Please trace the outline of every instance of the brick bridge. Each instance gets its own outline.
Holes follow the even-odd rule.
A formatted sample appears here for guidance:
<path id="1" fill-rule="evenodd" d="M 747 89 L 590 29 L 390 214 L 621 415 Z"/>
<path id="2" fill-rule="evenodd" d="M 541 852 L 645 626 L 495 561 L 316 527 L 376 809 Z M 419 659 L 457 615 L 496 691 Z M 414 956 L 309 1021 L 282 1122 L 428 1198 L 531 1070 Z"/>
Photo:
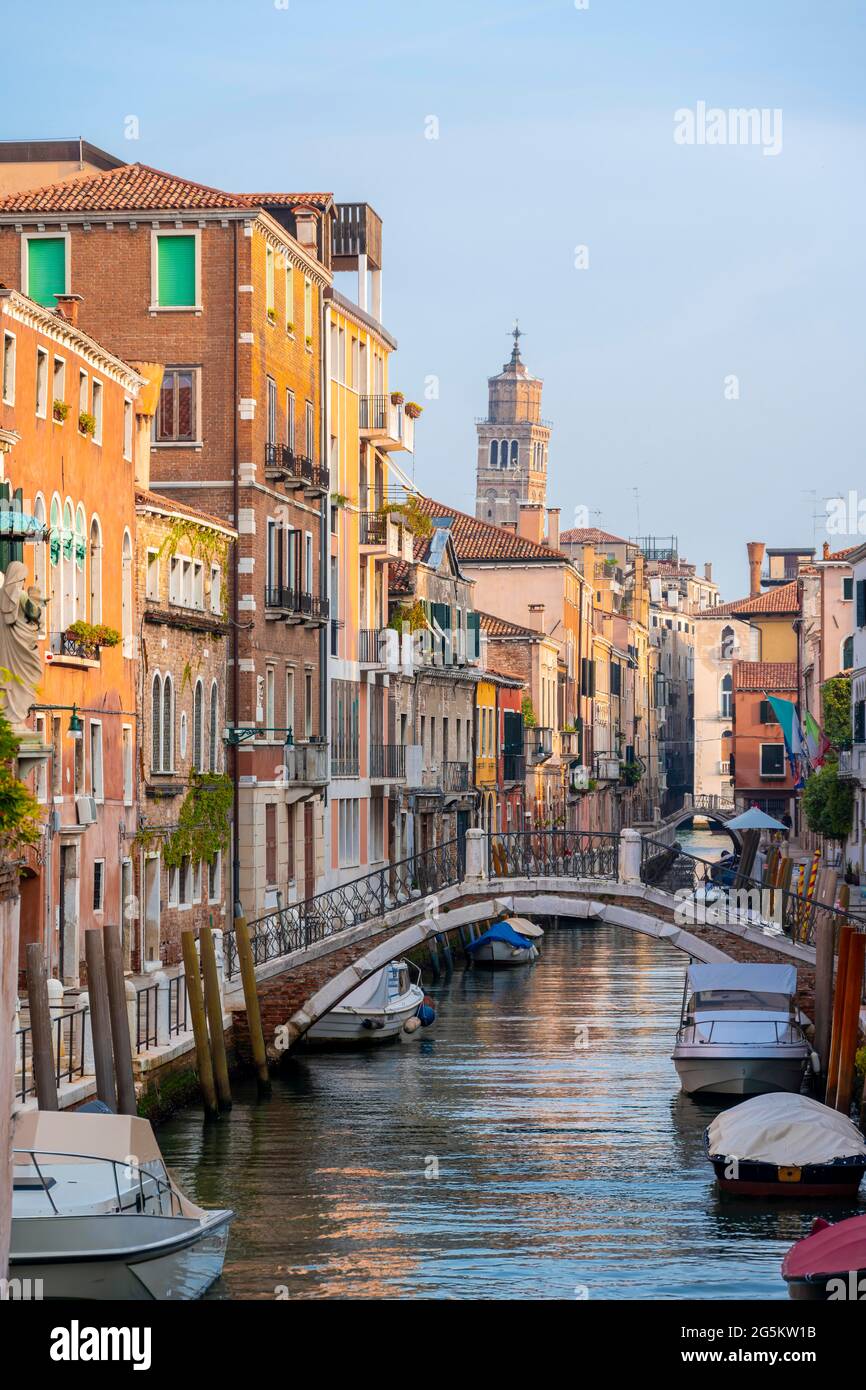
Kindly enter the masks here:
<path id="1" fill-rule="evenodd" d="M 620 879 L 605 878 L 489 876 L 480 850 L 468 842 L 466 872 L 462 881 L 360 925 L 336 933 L 300 957 L 288 959 L 282 972 L 260 982 L 259 994 L 265 1040 L 274 1061 L 355 987 L 390 961 L 433 939 L 445 939 L 458 950 L 479 924 L 502 912 L 600 922 L 621 926 L 668 942 L 693 959 L 707 962 L 725 960 L 777 962 L 782 958 L 798 966 L 798 1004 L 809 1019 L 814 1015 L 814 949 L 737 921 L 727 926 L 675 922 L 673 894 L 641 883 L 639 871 L 640 842 L 637 836 L 637 859 L 619 864 Z M 234 1035 L 239 1056 L 250 1059 L 249 1032 L 245 1009 L 234 1011 Z M 280 1049 L 273 1046 L 276 1029 L 283 1030 Z"/>

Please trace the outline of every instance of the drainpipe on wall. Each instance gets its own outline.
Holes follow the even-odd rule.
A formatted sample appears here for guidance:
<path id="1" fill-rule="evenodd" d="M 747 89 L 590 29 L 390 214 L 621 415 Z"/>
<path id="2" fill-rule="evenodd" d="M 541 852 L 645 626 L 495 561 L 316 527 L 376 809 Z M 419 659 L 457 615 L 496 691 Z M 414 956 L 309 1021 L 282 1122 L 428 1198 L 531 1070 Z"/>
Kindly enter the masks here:
<path id="1" fill-rule="evenodd" d="M 238 447 L 239 371 L 238 345 L 238 223 L 234 222 L 233 242 L 233 388 L 232 461 L 233 525 L 237 531 L 239 520 L 239 470 Z M 232 843 L 232 878 L 233 916 L 243 915 L 240 897 L 239 816 L 239 746 L 236 742 L 232 751 L 233 808 Z M 232 581 L 232 656 L 233 662 L 232 681 L 233 725 L 238 727 L 240 686 L 239 675 L 239 567 L 236 541 Z"/>
<path id="2" fill-rule="evenodd" d="M 320 557 L 321 577 L 320 584 L 328 598 L 328 618 L 320 633 L 319 707 L 320 737 L 327 740 L 327 756 L 330 761 L 330 691 L 329 668 L 332 609 L 330 550 L 330 489 L 337 488 L 329 473 L 329 489 L 322 501 L 322 517 L 320 527 Z M 320 291 L 322 311 L 320 317 L 322 341 L 320 354 L 321 396 L 321 434 L 322 464 L 330 469 L 330 306 Z M 323 819 L 322 834 L 324 879 L 329 882 L 331 851 L 327 809 L 329 803 L 329 782 L 322 790 Z M 341 561 L 338 556 L 338 570 Z"/>

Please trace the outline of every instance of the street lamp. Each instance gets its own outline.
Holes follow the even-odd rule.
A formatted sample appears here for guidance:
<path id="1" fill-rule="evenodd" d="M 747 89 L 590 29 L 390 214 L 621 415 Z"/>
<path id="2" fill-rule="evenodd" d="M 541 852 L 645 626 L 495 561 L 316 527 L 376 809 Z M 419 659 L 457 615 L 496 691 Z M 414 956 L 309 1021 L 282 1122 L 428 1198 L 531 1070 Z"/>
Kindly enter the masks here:
<path id="1" fill-rule="evenodd" d="M 83 722 L 78 714 L 76 706 L 73 706 L 68 728 L 68 736 L 75 740 L 81 740 L 83 732 Z"/>

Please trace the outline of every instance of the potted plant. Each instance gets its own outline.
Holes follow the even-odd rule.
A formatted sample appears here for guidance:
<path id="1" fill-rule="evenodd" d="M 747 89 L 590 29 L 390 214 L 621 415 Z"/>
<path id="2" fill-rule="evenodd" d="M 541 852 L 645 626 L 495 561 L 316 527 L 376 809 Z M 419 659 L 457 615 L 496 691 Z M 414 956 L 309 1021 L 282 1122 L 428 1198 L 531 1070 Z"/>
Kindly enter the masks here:
<path id="1" fill-rule="evenodd" d="M 60 399 L 54 399 L 52 406 L 52 415 L 54 420 L 59 423 L 63 423 L 67 418 L 69 411 L 69 403 Z"/>
<path id="2" fill-rule="evenodd" d="M 268 320 L 271 324 L 275 324 L 277 317 L 275 308 L 268 308 L 267 312 L 267 316 Z"/>
<path id="3" fill-rule="evenodd" d="M 339 492 L 335 492 L 330 495 L 331 505 L 335 508 L 343 508 L 347 506 L 349 502 L 349 498 L 345 495 Z"/>
<path id="4" fill-rule="evenodd" d="M 95 416 L 88 412 L 83 411 L 79 413 L 78 422 L 79 432 L 86 436 L 93 437 L 95 433 L 96 423 Z"/>
<path id="5" fill-rule="evenodd" d="M 286 333 L 293 337 L 294 331 L 294 322 L 290 320 L 287 320 L 286 325 Z"/>
<path id="6" fill-rule="evenodd" d="M 390 397 L 391 405 L 397 406 L 402 405 L 405 399 L 403 393 L 396 391 L 392 391 Z"/>
<path id="7" fill-rule="evenodd" d="M 313 338 L 311 334 L 307 334 L 305 337 L 305 344 L 307 348 L 312 349 L 313 343 Z"/>
<path id="8" fill-rule="evenodd" d="M 423 408 L 416 402 L 411 401 L 406 403 L 405 408 L 405 415 L 412 420 L 419 418 Z"/>
<path id="9" fill-rule="evenodd" d="M 83 647 L 90 650 L 95 654 L 103 647 L 114 647 L 120 643 L 120 632 L 104 624 L 92 624 L 82 620 L 76 620 L 66 630 L 66 634 Z"/>

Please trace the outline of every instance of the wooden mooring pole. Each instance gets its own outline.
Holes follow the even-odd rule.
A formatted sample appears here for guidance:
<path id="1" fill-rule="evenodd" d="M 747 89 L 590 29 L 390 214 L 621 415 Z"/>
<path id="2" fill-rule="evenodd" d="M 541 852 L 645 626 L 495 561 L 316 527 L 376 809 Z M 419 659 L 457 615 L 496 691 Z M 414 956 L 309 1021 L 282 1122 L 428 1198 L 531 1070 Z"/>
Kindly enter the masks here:
<path id="1" fill-rule="evenodd" d="M 848 925 L 842 925 L 839 934 L 834 988 L 830 1058 L 827 1070 L 827 1082 L 824 1102 L 829 1106 L 834 1106 L 838 1080 L 842 1019 L 848 958 L 851 938 L 854 934 L 854 928 Z"/>
<path id="2" fill-rule="evenodd" d="M 117 1108 L 117 1098 L 112 1043 L 112 1034 L 108 995 L 103 933 L 103 928 L 88 928 L 84 934 L 85 957 L 86 961 L 97 1097 L 115 1113 Z"/>
<path id="3" fill-rule="evenodd" d="M 815 1050 L 820 1059 L 821 1073 L 826 1078 L 829 1067 L 832 1031 L 835 924 L 833 912 L 822 910 L 820 904 L 834 904 L 838 875 L 836 869 L 826 868 L 820 872 L 818 883 L 818 906 L 815 925 L 816 964 L 815 971 L 815 1027 L 814 1034 Z"/>
<path id="4" fill-rule="evenodd" d="M 245 917 L 239 916 L 234 919 L 235 940 L 241 972 L 251 1047 L 257 1078 L 258 1090 L 261 1095 L 270 1094 L 270 1081 L 257 986 L 253 954 L 248 923 Z"/>
<path id="5" fill-rule="evenodd" d="M 137 1101 L 134 1080 L 131 1041 L 122 956 L 120 928 L 108 925 L 104 929 L 104 951 L 110 1024 L 116 1077 L 118 1108 L 120 1114 L 137 1115 Z"/>
<path id="6" fill-rule="evenodd" d="M 218 1109 L 212 1060 L 210 1052 L 206 1017 L 199 964 L 193 931 L 187 929 L 181 933 L 181 939 L 187 994 L 195 1044 L 197 1069 L 205 1113 L 210 1119 L 218 1115 Z"/>
<path id="7" fill-rule="evenodd" d="M 52 1043 L 52 1025 L 47 986 L 47 973 L 42 948 L 39 943 L 29 943 L 26 948 L 26 968 L 32 1051 L 32 1070 L 38 1109 L 55 1111 L 59 1109 L 56 1075 Z"/>
<path id="8" fill-rule="evenodd" d="M 222 1008 L 212 931 L 211 927 L 202 927 L 199 935 L 205 1003 L 210 1037 L 214 1076 L 218 1103 L 221 1110 L 231 1109 L 232 1103 L 223 1025 Z"/>
<path id="9" fill-rule="evenodd" d="M 847 973 L 845 985 L 841 1032 L 838 1080 L 834 1107 L 847 1116 L 850 1110 L 853 1096 L 858 1029 L 863 979 L 864 961 L 866 957 L 866 935 L 856 930 L 852 935 L 849 947 Z"/>

